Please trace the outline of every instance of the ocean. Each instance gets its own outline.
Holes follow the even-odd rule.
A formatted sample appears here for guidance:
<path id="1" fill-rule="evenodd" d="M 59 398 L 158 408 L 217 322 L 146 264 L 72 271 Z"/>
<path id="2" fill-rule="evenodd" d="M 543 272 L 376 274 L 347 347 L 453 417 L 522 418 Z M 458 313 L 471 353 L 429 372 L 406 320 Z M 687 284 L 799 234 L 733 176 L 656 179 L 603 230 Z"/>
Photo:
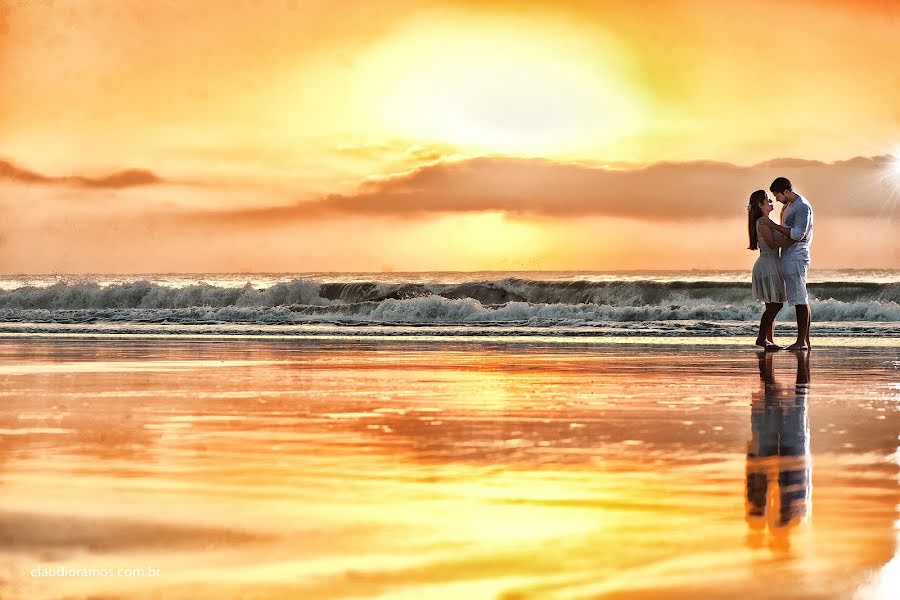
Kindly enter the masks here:
<path id="1" fill-rule="evenodd" d="M 268 335 L 356 335 L 433 336 L 647 337 L 754 336 L 762 305 L 752 299 L 747 271 L 643 271 L 639 272 L 518 272 L 229 274 L 47 275 L 8 275 L 0 278 L 0 333 L 82 333 Z M 813 309 L 815 337 L 900 338 L 900 271 L 874 270 L 812 270 L 809 288 Z M 779 330 L 791 331 L 794 313 L 787 305 L 779 316 Z"/>

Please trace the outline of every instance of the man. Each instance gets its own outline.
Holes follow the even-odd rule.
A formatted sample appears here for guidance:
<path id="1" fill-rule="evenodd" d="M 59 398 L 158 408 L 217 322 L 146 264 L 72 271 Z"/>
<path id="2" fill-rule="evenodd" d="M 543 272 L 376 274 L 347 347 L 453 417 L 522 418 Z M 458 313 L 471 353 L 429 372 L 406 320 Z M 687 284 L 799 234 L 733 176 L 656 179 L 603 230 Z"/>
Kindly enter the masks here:
<path id="1" fill-rule="evenodd" d="M 769 187 L 777 201 L 785 205 L 782 214 L 782 225 L 776 224 L 767 218 L 767 223 L 772 229 L 797 242 L 784 248 L 781 257 L 788 303 L 795 306 L 798 331 L 797 341 L 786 349 L 802 351 L 810 348 L 811 308 L 806 287 L 807 275 L 810 262 L 810 247 L 813 236 L 813 209 L 805 198 L 793 191 L 791 182 L 786 177 L 777 177 Z"/>

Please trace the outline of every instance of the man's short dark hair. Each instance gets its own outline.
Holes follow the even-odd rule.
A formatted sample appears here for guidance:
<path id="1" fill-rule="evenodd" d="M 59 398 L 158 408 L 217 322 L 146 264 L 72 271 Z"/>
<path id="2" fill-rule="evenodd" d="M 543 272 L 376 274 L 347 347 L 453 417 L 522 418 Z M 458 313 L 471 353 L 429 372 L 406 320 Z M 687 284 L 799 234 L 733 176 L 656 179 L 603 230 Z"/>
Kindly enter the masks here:
<path id="1" fill-rule="evenodd" d="M 792 184 L 787 178 L 783 177 L 779 177 L 774 180 L 770 186 L 770 191 L 774 194 L 778 194 L 783 193 L 787 190 L 792 190 Z"/>

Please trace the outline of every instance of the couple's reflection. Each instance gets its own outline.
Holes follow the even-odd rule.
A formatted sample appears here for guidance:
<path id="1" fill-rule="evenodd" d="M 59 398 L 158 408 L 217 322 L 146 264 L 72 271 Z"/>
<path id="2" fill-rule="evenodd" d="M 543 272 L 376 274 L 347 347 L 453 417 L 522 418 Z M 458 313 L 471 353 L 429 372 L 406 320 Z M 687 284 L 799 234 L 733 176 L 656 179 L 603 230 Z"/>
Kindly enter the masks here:
<path id="1" fill-rule="evenodd" d="M 787 548 L 789 528 L 805 520 L 809 513 L 811 488 L 810 476 L 809 433 L 807 410 L 809 383 L 809 352 L 796 353 L 797 367 L 795 385 L 781 385 L 776 383 L 774 371 L 774 353 L 760 352 L 758 356 L 761 384 L 760 391 L 753 394 L 751 404 L 751 418 L 752 436 L 748 444 L 746 471 L 746 502 L 747 520 L 751 528 L 750 545 L 762 545 L 768 536 L 769 546 Z"/>

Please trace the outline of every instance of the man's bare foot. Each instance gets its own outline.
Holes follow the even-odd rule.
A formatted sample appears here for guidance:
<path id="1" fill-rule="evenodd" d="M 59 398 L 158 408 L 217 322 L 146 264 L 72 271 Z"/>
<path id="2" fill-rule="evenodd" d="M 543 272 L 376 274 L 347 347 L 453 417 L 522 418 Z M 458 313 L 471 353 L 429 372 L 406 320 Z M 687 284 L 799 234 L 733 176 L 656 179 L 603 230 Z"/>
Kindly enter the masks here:
<path id="1" fill-rule="evenodd" d="M 769 341 L 761 338 L 759 338 L 755 341 L 755 345 L 764 347 L 770 343 Z"/>
<path id="2" fill-rule="evenodd" d="M 805 351 L 809 349 L 805 344 L 799 342 L 795 342 L 795 343 L 787 347 L 786 349 L 790 351 Z"/>

